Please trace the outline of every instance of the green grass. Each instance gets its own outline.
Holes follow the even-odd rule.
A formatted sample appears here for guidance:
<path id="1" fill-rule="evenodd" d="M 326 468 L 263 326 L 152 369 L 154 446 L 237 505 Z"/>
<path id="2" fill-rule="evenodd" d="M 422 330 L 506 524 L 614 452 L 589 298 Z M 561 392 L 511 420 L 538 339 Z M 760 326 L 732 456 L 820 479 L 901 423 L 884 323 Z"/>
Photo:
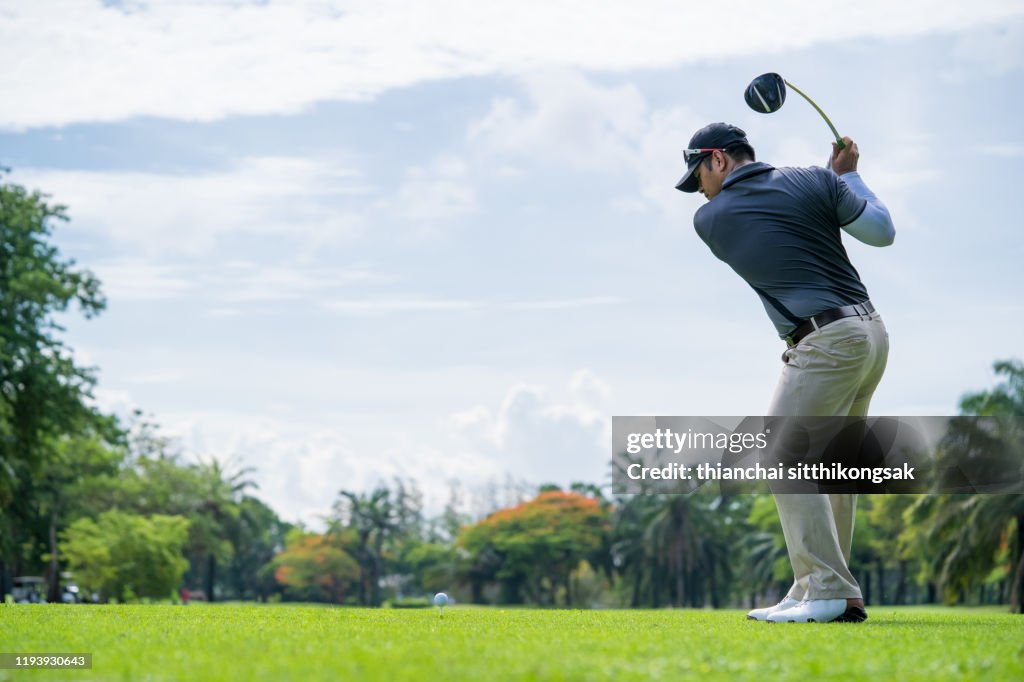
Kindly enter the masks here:
<path id="1" fill-rule="evenodd" d="M 792 679 L 807 682 L 818 679 L 925 680 L 945 679 L 1024 680 L 1024 617 L 989 609 L 963 609 L 874 607 L 864 624 L 770 624 L 746 621 L 741 611 L 574 611 L 459 607 L 446 609 L 443 620 L 435 610 L 376 610 L 322 607 L 194 604 L 190 606 L 110 606 L 0 605 L 0 652 L 92 652 L 93 668 L 88 671 L 0 671 L 0 680 L 353 680 L 495 680 L 518 679 L 567 680 Z"/>

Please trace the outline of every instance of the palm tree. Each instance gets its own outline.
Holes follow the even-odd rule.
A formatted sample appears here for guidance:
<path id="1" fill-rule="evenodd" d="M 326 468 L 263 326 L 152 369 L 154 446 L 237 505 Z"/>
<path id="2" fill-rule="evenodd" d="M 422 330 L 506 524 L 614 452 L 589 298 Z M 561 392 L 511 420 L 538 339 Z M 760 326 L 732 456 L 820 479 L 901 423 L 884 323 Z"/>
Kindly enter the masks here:
<path id="1" fill-rule="evenodd" d="M 691 495 L 670 495 L 662 498 L 662 504 L 649 515 L 644 533 L 645 538 L 655 550 L 658 562 L 666 571 L 666 584 L 672 597 L 672 606 L 683 606 L 687 588 L 686 579 L 693 573 L 699 550 L 699 539 L 694 518 L 699 514 L 699 505 Z"/>
<path id="2" fill-rule="evenodd" d="M 922 497 L 908 511 L 909 518 L 924 525 L 926 533 L 921 542 L 926 556 L 935 557 L 929 564 L 930 573 L 945 590 L 948 598 L 990 575 L 1001 547 L 1010 550 L 1006 571 L 1010 579 L 1010 605 L 1013 612 L 1024 613 L 1024 496 L 1012 494 L 938 494 Z M 956 471 L 958 462 L 994 460 L 1001 473 L 1012 473 L 1018 483 L 1024 479 L 1024 459 L 1019 455 L 1024 447 L 1024 438 L 1017 420 L 994 420 L 991 430 L 982 429 L 972 420 L 955 421 L 938 455 L 943 470 Z M 995 373 L 1007 378 L 991 390 L 965 395 L 961 401 L 961 414 L 988 417 L 1024 416 L 1024 365 L 1019 361 L 999 361 L 994 364 Z M 1006 471 L 1008 467 L 1017 467 L 1015 471 Z"/>
<path id="3" fill-rule="evenodd" d="M 631 607 L 639 607 L 644 600 L 651 606 L 658 607 L 666 595 L 673 606 L 702 606 L 708 598 L 713 608 L 722 605 L 733 591 L 737 578 L 735 566 L 748 563 L 735 557 L 737 549 L 743 549 L 743 541 L 750 531 L 746 518 L 749 513 L 749 502 L 744 499 L 720 497 L 714 489 L 707 488 L 688 495 L 662 495 L 644 494 L 617 498 L 611 553 L 614 566 L 630 585 Z M 769 562 L 769 578 L 774 555 Z"/>
<path id="4" fill-rule="evenodd" d="M 356 530 L 358 541 L 356 559 L 360 566 L 361 575 L 360 584 L 360 601 L 365 605 L 378 606 L 380 602 L 380 580 L 384 569 L 383 550 L 385 540 L 395 534 L 400 527 L 397 510 L 391 499 L 390 489 L 381 486 L 368 494 L 342 490 L 339 494 L 340 498 L 335 507 L 340 523 Z"/>
<path id="5" fill-rule="evenodd" d="M 650 589 L 652 578 L 651 554 L 649 545 L 644 536 L 645 521 L 659 502 L 653 495 L 641 495 L 619 496 L 616 500 L 611 547 L 612 563 L 622 576 L 631 584 L 630 593 L 630 604 L 632 608 L 640 607 L 641 595 Z"/>
<path id="6" fill-rule="evenodd" d="M 248 489 L 258 487 L 256 483 L 247 477 L 256 470 L 250 467 L 239 468 L 232 473 L 216 458 L 211 457 L 208 461 L 201 460 L 194 467 L 199 487 L 196 505 L 199 518 L 205 520 L 201 533 L 205 538 L 205 549 L 207 568 L 205 578 L 205 589 L 208 601 L 214 602 L 215 598 L 214 590 L 218 557 L 230 554 L 231 546 L 229 538 L 236 534 L 234 527 L 239 519 L 241 498 Z"/>

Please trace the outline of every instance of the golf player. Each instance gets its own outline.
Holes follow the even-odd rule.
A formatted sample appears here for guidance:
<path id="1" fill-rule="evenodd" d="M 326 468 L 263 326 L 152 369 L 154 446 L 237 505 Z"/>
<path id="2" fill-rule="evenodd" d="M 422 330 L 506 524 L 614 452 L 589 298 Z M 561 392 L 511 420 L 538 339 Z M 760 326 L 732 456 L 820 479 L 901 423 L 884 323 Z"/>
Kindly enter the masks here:
<path id="1" fill-rule="evenodd" d="M 675 187 L 684 192 L 701 192 L 708 200 L 694 215 L 695 230 L 715 256 L 726 263 L 756 291 L 780 338 L 786 342 L 782 373 L 769 409 L 768 416 L 864 416 L 885 368 L 889 347 L 887 331 L 841 241 L 842 231 L 873 247 L 890 245 L 895 231 L 888 210 L 865 185 L 857 171 L 859 147 L 847 137 L 842 150 L 834 144 L 828 168 L 777 168 L 757 160 L 743 130 L 724 123 L 713 123 L 694 133 L 684 154 L 687 171 Z M 857 494 L 774 494 L 794 575 L 794 583 L 783 600 L 774 606 L 749 612 L 748 619 L 773 622 L 860 622 L 867 618 L 860 587 L 848 568 L 853 536 Z"/>

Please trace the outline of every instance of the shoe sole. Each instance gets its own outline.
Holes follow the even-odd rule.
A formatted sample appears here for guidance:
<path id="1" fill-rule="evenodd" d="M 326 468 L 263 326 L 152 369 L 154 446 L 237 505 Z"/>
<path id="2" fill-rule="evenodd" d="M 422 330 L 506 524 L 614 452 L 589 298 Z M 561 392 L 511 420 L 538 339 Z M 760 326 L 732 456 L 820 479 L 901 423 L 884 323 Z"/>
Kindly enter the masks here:
<path id="1" fill-rule="evenodd" d="M 859 607 L 850 607 L 841 615 L 829 622 L 852 623 L 857 623 L 864 622 L 868 617 L 865 610 Z M 808 618 L 807 621 L 802 621 L 788 620 L 783 622 L 792 623 L 804 622 L 811 623 L 819 622 L 812 618 Z M 770 620 L 766 622 L 779 622 Z"/>
<path id="2" fill-rule="evenodd" d="M 850 607 L 832 622 L 857 623 L 865 621 L 868 617 L 865 610 L 859 607 Z"/>

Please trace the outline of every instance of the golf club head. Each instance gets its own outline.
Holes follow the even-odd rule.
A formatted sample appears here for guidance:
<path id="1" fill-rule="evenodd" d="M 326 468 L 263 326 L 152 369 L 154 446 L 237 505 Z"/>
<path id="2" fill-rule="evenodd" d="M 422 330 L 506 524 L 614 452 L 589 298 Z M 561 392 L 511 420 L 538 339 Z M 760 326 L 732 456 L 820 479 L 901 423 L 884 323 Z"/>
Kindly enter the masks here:
<path id="1" fill-rule="evenodd" d="M 772 72 L 763 74 L 755 78 L 747 87 L 744 96 L 746 103 L 754 110 L 760 113 L 772 113 L 781 108 L 786 98 L 786 87 L 784 79 L 777 73 Z"/>

